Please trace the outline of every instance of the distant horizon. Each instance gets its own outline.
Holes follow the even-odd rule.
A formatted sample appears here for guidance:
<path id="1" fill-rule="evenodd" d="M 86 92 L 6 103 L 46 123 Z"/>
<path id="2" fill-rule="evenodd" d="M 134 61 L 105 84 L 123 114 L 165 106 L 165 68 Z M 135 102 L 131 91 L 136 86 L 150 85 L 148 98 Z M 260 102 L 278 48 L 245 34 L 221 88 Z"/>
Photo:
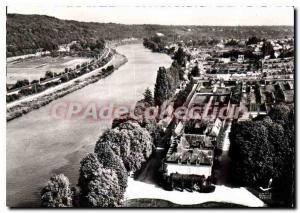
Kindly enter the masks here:
<path id="1" fill-rule="evenodd" d="M 203 25 L 188 25 L 190 24 L 183 25 L 165 24 L 150 24 L 152 23 L 138 24 L 134 23 L 130 24 L 121 23 L 113 22 L 107 22 L 89 21 L 82 21 L 71 19 L 65 19 L 57 17 L 52 15 L 40 14 L 31 14 L 13 13 L 7 13 L 7 15 L 16 15 L 35 16 L 45 16 L 55 18 L 61 20 L 69 21 L 73 21 L 87 23 L 92 23 L 107 24 L 111 24 L 130 25 L 148 25 L 167 26 L 189 26 L 193 27 L 194 26 L 199 27 L 197 26 L 204 27 L 294 27 L 294 25 L 283 25 L 285 24 L 279 25 L 211 25 L 205 24 L 207 25 L 201 24 Z"/>
<path id="2" fill-rule="evenodd" d="M 271 26 L 294 26 L 294 7 L 150 7 L 144 6 L 146 7 L 106 6 L 47 6 L 34 6 L 24 5 L 22 6 L 7 6 L 7 14 L 36 15 L 43 15 L 53 17 L 64 20 L 70 20 L 82 22 L 106 23 L 110 23 L 130 25 L 154 25 L 187 26 Z"/>

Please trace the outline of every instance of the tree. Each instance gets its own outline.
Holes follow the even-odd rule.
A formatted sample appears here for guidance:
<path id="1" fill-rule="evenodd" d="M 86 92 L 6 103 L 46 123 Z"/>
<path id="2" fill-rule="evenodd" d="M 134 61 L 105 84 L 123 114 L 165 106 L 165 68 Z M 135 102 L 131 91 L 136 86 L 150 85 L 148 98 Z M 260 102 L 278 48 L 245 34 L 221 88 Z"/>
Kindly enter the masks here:
<path id="1" fill-rule="evenodd" d="M 250 37 L 246 43 L 246 45 L 256 44 L 262 40 L 254 36 L 252 37 Z"/>
<path id="2" fill-rule="evenodd" d="M 175 101 L 174 102 L 174 107 L 175 109 L 183 105 L 184 104 L 194 85 L 192 81 L 190 81 L 183 90 L 180 90 L 176 97 Z"/>
<path id="3" fill-rule="evenodd" d="M 290 108 L 287 106 L 283 104 L 281 104 L 271 108 L 271 109 L 269 113 L 270 118 L 274 121 L 283 125 L 289 123 L 290 117 L 289 118 L 290 112 Z"/>
<path id="4" fill-rule="evenodd" d="M 259 184 L 264 184 L 268 179 L 273 177 L 273 173 L 274 169 L 273 166 L 272 159 L 274 155 L 274 146 L 268 143 L 268 129 L 264 126 L 262 122 L 247 121 L 243 122 L 236 123 L 232 126 L 232 130 L 230 134 L 231 146 L 230 151 L 230 155 L 233 161 L 234 175 L 235 181 L 240 184 L 244 184 L 252 186 Z"/>
<path id="5" fill-rule="evenodd" d="M 111 148 L 117 156 L 121 158 L 128 172 L 129 171 L 136 171 L 141 168 L 141 164 L 149 157 L 152 152 L 152 139 L 148 131 L 140 126 L 137 122 L 129 121 L 124 122 L 120 124 L 116 127 L 103 133 L 96 144 L 95 150 L 99 150 L 98 146 L 102 143 L 108 143 Z"/>
<path id="6" fill-rule="evenodd" d="M 234 87 L 232 89 L 231 102 L 234 104 L 239 104 L 240 102 L 242 91 L 242 83 L 239 83 Z"/>
<path id="7" fill-rule="evenodd" d="M 262 51 L 264 56 L 268 56 L 268 55 L 272 58 L 276 57 L 274 55 L 274 50 L 272 44 L 268 41 L 264 41 L 262 48 Z"/>
<path id="8" fill-rule="evenodd" d="M 195 66 L 194 66 L 191 72 L 191 75 L 195 77 L 200 76 L 200 71 L 197 65 Z"/>
<path id="9" fill-rule="evenodd" d="M 69 181 L 67 177 L 62 174 L 61 174 L 51 177 L 50 179 L 47 183 L 47 185 L 42 189 L 41 193 L 41 197 L 42 203 L 41 202 L 42 207 L 72 207 L 72 194 Z"/>
<path id="10" fill-rule="evenodd" d="M 112 169 L 104 168 L 102 164 L 99 161 L 95 153 L 89 153 L 81 162 L 80 173 L 78 185 L 79 185 L 81 189 L 80 194 L 80 203 L 81 207 L 115 207 L 119 205 L 120 201 L 120 197 L 121 191 L 116 173 Z"/>
<path id="11" fill-rule="evenodd" d="M 262 98 L 260 90 L 260 84 L 257 82 L 256 82 L 254 87 L 254 91 L 256 98 L 256 102 L 259 104 L 261 104 L 261 98 Z"/>
<path id="12" fill-rule="evenodd" d="M 158 71 L 155 85 L 154 96 L 155 105 L 161 106 L 165 100 L 166 101 L 169 97 L 170 98 L 172 94 L 170 82 L 168 76 L 167 71 L 164 67 L 160 67 Z"/>
<path id="13" fill-rule="evenodd" d="M 238 41 L 232 39 L 226 43 L 225 42 L 225 46 L 237 46 L 238 45 Z"/>
<path id="14" fill-rule="evenodd" d="M 142 124 L 141 122 L 141 126 L 145 128 L 149 133 L 150 134 L 152 139 L 152 143 L 156 146 L 157 146 L 161 145 L 158 143 L 162 142 L 162 140 L 164 133 L 162 126 L 157 123 L 155 119 L 150 119 L 144 118 Z"/>
<path id="15" fill-rule="evenodd" d="M 117 175 L 120 188 L 121 192 L 120 197 L 123 198 L 123 193 L 125 193 L 125 190 L 127 186 L 127 181 L 128 175 L 125 167 L 122 161 L 119 156 L 116 155 L 110 147 L 108 143 L 100 143 L 102 142 L 96 144 L 98 145 L 96 146 L 94 151 L 97 155 L 99 161 L 103 166 L 103 167 L 107 169 L 111 169 L 115 171 Z"/>
<path id="16" fill-rule="evenodd" d="M 150 105 L 151 106 L 155 105 L 154 104 L 154 100 L 151 90 L 148 88 L 146 88 L 146 89 L 143 95 L 144 95 L 144 101 Z"/>
<path id="17" fill-rule="evenodd" d="M 40 82 L 37 80 L 32 80 L 30 84 L 35 84 Z"/>
<path id="18" fill-rule="evenodd" d="M 29 81 L 26 79 L 22 80 L 19 80 L 15 83 L 14 88 L 19 88 L 24 86 L 29 85 Z"/>
<path id="19" fill-rule="evenodd" d="M 171 92 L 173 93 L 179 85 L 181 80 L 180 75 L 182 75 L 183 72 L 180 65 L 175 61 L 174 60 L 171 66 L 167 71 L 169 82 Z"/>
<path id="20" fill-rule="evenodd" d="M 45 76 L 46 80 L 48 78 L 53 78 L 54 77 L 54 73 L 50 71 L 46 71 Z"/>
<path id="21" fill-rule="evenodd" d="M 180 66 L 185 66 L 185 57 L 186 55 L 182 47 L 179 47 L 177 51 L 175 52 L 174 57 L 174 61 L 175 59 Z"/>

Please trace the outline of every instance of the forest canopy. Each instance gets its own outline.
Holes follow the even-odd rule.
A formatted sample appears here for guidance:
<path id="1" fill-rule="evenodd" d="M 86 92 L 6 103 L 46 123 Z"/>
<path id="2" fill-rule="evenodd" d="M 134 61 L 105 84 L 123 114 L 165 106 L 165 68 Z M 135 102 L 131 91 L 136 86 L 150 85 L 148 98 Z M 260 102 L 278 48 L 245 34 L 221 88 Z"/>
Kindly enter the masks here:
<path id="1" fill-rule="evenodd" d="M 251 36 L 260 36 L 266 38 L 281 38 L 293 36 L 293 26 L 204 26 L 148 25 L 128 25 L 112 23 L 81 22 L 70 20 L 63 20 L 53 17 L 42 15 L 7 14 L 7 57 L 12 56 L 35 53 L 38 49 L 55 50 L 59 45 L 69 43 L 75 40 L 83 42 L 100 40 L 102 39 L 107 40 L 124 39 L 133 37 L 140 38 L 152 37 L 159 33 L 170 39 L 179 38 L 183 40 L 199 40 L 199 38 L 213 38 L 217 39 L 230 38 L 245 38 Z"/>

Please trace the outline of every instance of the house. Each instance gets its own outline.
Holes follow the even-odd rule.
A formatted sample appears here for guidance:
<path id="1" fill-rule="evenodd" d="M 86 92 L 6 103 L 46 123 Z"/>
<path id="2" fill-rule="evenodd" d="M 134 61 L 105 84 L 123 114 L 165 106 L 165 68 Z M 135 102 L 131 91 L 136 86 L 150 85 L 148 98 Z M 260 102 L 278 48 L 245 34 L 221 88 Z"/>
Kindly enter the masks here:
<path id="1" fill-rule="evenodd" d="M 206 134 L 213 137 L 217 137 L 218 136 L 223 125 L 223 123 L 220 118 L 217 118 L 214 122 L 209 124 L 207 128 L 204 132 Z"/>
<path id="2" fill-rule="evenodd" d="M 222 62 L 226 64 L 230 62 L 232 60 L 229 58 L 220 58 L 219 61 Z"/>
<path id="3" fill-rule="evenodd" d="M 211 138 L 205 135 L 187 134 L 183 134 L 179 140 L 176 148 L 173 147 L 173 153 L 168 152 L 168 154 L 164 164 L 165 175 L 170 176 L 173 174 L 192 175 L 205 176 L 207 179 L 212 173 L 213 160 L 214 152 L 214 146 L 211 142 Z"/>
<path id="4" fill-rule="evenodd" d="M 177 126 L 181 131 L 181 135 L 173 136 L 171 140 L 171 144 L 163 164 L 164 175 L 167 181 L 172 175 L 177 174 L 188 176 L 195 175 L 200 177 L 201 176 L 207 178 L 212 176 L 212 171 L 215 147 L 217 147 L 216 140 L 224 124 L 221 119 L 217 118 L 217 119 L 210 121 L 206 121 L 196 120 L 192 121 L 192 130 L 191 130 L 189 125 L 189 130 L 182 128 L 181 124 Z M 180 133 L 180 130 L 175 132 Z M 204 125 L 199 125 L 202 123 Z M 191 131 L 194 133 L 190 133 Z"/>
<path id="5" fill-rule="evenodd" d="M 244 55 L 238 55 L 238 57 L 237 62 L 241 63 L 244 62 Z"/>

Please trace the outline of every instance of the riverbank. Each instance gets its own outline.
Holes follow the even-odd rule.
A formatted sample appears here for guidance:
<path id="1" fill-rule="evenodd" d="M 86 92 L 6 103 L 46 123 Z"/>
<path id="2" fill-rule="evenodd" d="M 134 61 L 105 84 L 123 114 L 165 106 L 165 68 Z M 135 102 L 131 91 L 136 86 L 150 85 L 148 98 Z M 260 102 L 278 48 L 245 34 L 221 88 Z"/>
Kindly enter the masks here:
<path id="1" fill-rule="evenodd" d="M 55 100 L 73 92 L 82 88 L 88 85 L 96 82 L 106 77 L 111 74 L 128 61 L 125 55 L 122 55 L 118 53 L 115 53 L 110 61 L 105 65 L 87 74 L 61 85 L 56 86 L 47 90 L 40 94 L 34 95 L 31 97 L 29 97 L 27 101 L 22 100 L 16 103 L 12 103 L 8 105 L 7 104 L 6 121 L 10 121 L 21 116 L 48 104 L 54 100 Z M 106 68 L 111 65 L 114 65 L 114 70 L 110 72 L 104 72 L 106 73 L 101 72 L 103 68 Z"/>

